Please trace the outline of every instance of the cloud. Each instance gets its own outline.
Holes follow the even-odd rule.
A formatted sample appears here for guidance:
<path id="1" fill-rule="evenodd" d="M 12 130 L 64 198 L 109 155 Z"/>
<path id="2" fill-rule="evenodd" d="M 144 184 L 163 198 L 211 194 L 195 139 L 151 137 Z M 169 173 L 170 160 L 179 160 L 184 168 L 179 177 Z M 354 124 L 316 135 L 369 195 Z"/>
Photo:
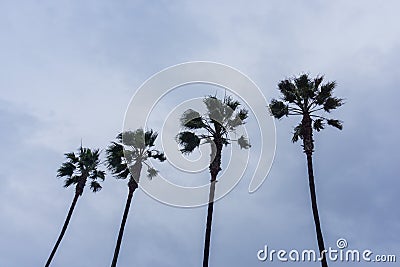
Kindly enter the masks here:
<path id="1" fill-rule="evenodd" d="M 397 206 L 399 146 L 397 140 L 400 129 L 396 122 L 398 92 L 397 88 L 399 49 L 398 2 L 386 1 L 384 5 L 375 1 L 337 1 L 330 3 L 319 1 L 222 2 L 217 5 L 212 1 L 178 3 L 141 1 L 112 3 L 108 1 L 87 1 L 83 2 L 57 1 L 29 2 L 17 6 L 12 0 L 0 3 L 0 29 L 1 51 L 0 102 L 2 181 L 0 200 L 1 220 L 0 265 L 12 267 L 43 264 L 60 230 L 72 197 L 72 190 L 65 190 L 55 176 L 57 167 L 63 160 L 62 154 L 79 146 L 81 138 L 86 146 L 103 147 L 121 130 L 124 112 L 131 96 L 144 80 L 164 67 L 190 60 L 210 60 L 232 65 L 256 81 L 268 99 L 278 96 L 276 86 L 279 80 L 303 72 L 326 75 L 326 79 L 338 81 L 336 95 L 346 98 L 346 104 L 331 116 L 344 120 L 344 130 L 328 129 L 316 135 L 315 167 L 318 199 L 323 230 L 327 245 L 334 246 L 337 238 L 346 237 L 351 247 L 371 248 L 380 253 L 395 253 L 399 247 L 392 234 L 399 232 Z M 255 253 L 266 243 L 278 248 L 316 248 L 316 244 L 308 193 L 305 159 L 299 144 L 291 144 L 290 135 L 296 119 L 285 119 L 277 122 L 277 153 L 271 173 L 263 186 L 253 195 L 247 195 L 248 173 L 232 192 L 216 204 L 213 228 L 211 262 L 215 265 L 240 266 L 258 266 Z M 197 265 L 201 262 L 206 209 L 177 209 L 157 203 L 139 190 L 133 200 L 120 258 L 120 266 L 165 266 Z M 125 183 L 108 176 L 102 191 L 94 195 L 87 190 L 80 200 L 66 235 L 55 258 L 54 266 L 107 266 L 110 262 L 127 192 Z M 197 179 L 208 179 L 206 172 Z"/>

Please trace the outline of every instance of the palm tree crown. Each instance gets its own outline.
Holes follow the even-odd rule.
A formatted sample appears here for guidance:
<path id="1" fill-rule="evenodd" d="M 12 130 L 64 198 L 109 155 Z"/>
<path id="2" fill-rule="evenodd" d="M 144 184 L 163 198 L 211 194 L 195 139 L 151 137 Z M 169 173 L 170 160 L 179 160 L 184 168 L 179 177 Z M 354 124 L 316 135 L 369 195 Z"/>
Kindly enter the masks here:
<path id="1" fill-rule="evenodd" d="M 217 145 L 228 145 L 232 140 L 229 139 L 229 133 L 235 131 L 237 127 L 244 124 L 248 116 L 248 111 L 245 109 L 239 109 L 240 103 L 229 96 L 221 100 L 214 96 L 207 96 L 204 100 L 207 110 L 207 114 L 203 115 L 196 111 L 191 109 L 186 110 L 183 114 L 180 120 L 181 124 L 186 131 L 179 133 L 177 137 L 177 141 L 182 146 L 181 153 L 191 153 L 197 147 L 202 144 L 213 142 Z M 236 140 L 239 146 L 246 149 L 250 147 L 248 140 L 243 136 L 242 136 Z"/>
<path id="2" fill-rule="evenodd" d="M 151 179 L 157 175 L 158 171 L 145 162 L 149 158 L 157 159 L 162 162 L 166 159 L 165 154 L 154 148 L 156 139 L 158 134 L 152 130 L 145 131 L 141 128 L 134 131 L 128 131 L 121 133 L 117 136 L 117 142 L 113 142 L 106 151 L 107 155 L 107 167 L 117 179 L 125 179 L 129 177 L 132 182 L 138 183 L 140 174 L 137 176 L 132 175 L 134 166 L 145 164 L 147 167 L 147 176 Z"/>
<path id="3" fill-rule="evenodd" d="M 333 81 L 322 84 L 324 77 L 322 76 L 318 76 L 313 80 L 309 78 L 307 74 L 303 74 L 296 78 L 283 80 L 278 84 L 278 88 L 282 95 L 280 100 L 272 99 L 271 104 L 269 105 L 271 114 L 278 119 L 282 118 L 283 116 L 298 115 L 309 117 L 312 122 L 312 128 L 318 132 L 323 129 L 324 129 L 326 124 L 337 128 L 341 130 L 343 127 L 342 122 L 339 120 L 327 118 L 318 113 L 322 111 L 329 113 L 344 104 L 343 99 L 332 96 L 336 83 Z M 297 125 L 294 130 L 292 141 L 296 142 L 304 137 L 306 129 L 304 123 L 307 123 L 307 119 Z"/>
<path id="4" fill-rule="evenodd" d="M 104 181 L 105 177 L 105 172 L 101 170 L 98 170 L 98 166 L 100 163 L 100 153 L 98 149 L 93 150 L 93 151 L 89 148 L 84 148 L 81 146 L 79 150 L 78 154 L 71 152 L 65 154 L 67 161 L 63 163 L 57 172 L 57 178 L 66 177 L 64 187 L 68 187 L 72 185 L 76 185 L 76 190 L 79 195 L 82 195 L 84 186 L 85 186 L 87 179 L 91 179 L 90 187 L 93 192 L 98 192 L 102 187 L 99 182 L 99 180 Z"/>

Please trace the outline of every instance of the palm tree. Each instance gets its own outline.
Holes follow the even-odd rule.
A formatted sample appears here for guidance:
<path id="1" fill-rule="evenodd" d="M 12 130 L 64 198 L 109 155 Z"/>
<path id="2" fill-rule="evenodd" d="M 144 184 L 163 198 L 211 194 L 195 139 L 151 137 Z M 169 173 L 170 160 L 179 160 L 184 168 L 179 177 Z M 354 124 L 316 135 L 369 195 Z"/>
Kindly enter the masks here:
<path id="1" fill-rule="evenodd" d="M 134 131 L 128 131 L 121 133 L 117 136 L 117 142 L 113 142 L 107 149 L 107 167 L 117 179 L 127 179 L 129 176 L 128 187 L 128 195 L 119 232 L 113 258 L 111 266 L 114 267 L 116 266 L 121 245 L 124 231 L 134 191 L 138 188 L 141 172 L 143 164 L 147 166 L 147 175 L 150 180 L 157 175 L 158 171 L 152 167 L 146 162 L 148 158 L 153 158 L 162 162 L 166 159 L 163 153 L 153 148 L 158 134 L 152 130 L 145 131 L 142 129 L 138 129 Z"/>
<path id="2" fill-rule="evenodd" d="M 323 267 L 328 267 L 325 255 L 325 249 L 318 211 L 317 204 L 315 185 L 313 170 L 312 155 L 314 151 L 313 129 L 318 132 L 325 128 L 326 124 L 342 130 L 343 126 L 341 121 L 334 119 L 329 119 L 320 114 L 324 111 L 328 113 L 343 105 L 343 99 L 333 96 L 333 91 L 336 86 L 336 82 L 329 82 L 322 84 L 324 77 L 318 76 L 312 80 L 305 73 L 296 78 L 283 80 L 278 84 L 278 88 L 282 96 L 280 100 L 272 99 L 271 103 L 269 106 L 271 114 L 278 119 L 284 116 L 301 116 L 302 120 L 294 129 L 292 142 L 296 142 L 301 138 L 303 142 L 303 151 L 306 155 L 307 160 L 309 184 L 313 215 L 320 254 L 322 258 L 321 262 Z"/>
<path id="3" fill-rule="evenodd" d="M 66 188 L 72 185 L 75 185 L 75 194 L 66 219 L 60 234 L 52 251 L 45 265 L 47 267 L 49 266 L 66 231 L 78 199 L 83 193 L 84 188 L 88 179 L 90 179 L 90 189 L 94 192 L 98 192 L 102 187 L 98 181 L 99 180 L 105 181 L 105 172 L 97 168 L 100 163 L 100 153 L 98 149 L 92 151 L 90 148 L 84 148 L 81 146 L 77 155 L 73 152 L 67 153 L 65 154 L 67 161 L 62 164 L 57 173 L 57 178 L 66 177 L 64 185 Z"/>
<path id="4" fill-rule="evenodd" d="M 184 112 L 180 120 L 181 124 L 185 131 L 180 132 L 177 136 L 177 141 L 182 148 L 181 153 L 188 154 L 201 144 L 211 144 L 211 158 L 209 168 L 211 176 L 207 218 L 206 227 L 203 261 L 203 267 L 208 267 L 212 220 L 214 202 L 215 186 L 218 174 L 221 170 L 221 158 L 223 145 L 229 145 L 232 140 L 229 139 L 229 133 L 235 131 L 239 125 L 243 125 L 248 116 L 248 111 L 245 109 L 238 109 L 240 103 L 232 99 L 232 97 L 225 97 L 221 100 L 214 96 L 207 96 L 203 101 L 207 109 L 207 114 L 203 115 L 194 110 L 190 109 Z M 236 140 L 240 147 L 246 149 L 250 147 L 248 140 L 242 136 Z"/>

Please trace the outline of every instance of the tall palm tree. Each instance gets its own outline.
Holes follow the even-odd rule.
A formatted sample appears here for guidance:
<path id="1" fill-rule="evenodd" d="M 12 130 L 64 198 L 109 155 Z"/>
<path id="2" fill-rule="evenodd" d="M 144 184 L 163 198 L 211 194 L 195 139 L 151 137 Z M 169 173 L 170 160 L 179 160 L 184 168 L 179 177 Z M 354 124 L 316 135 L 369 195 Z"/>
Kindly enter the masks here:
<path id="1" fill-rule="evenodd" d="M 98 149 L 92 150 L 88 148 L 84 148 L 80 146 L 78 154 L 71 152 L 65 154 L 67 161 L 63 163 L 58 170 L 57 175 L 59 178 L 66 177 L 64 187 L 68 187 L 75 184 L 75 194 L 67 216 L 60 234 L 50 255 L 45 265 L 47 267 L 49 266 L 57 250 L 66 231 L 78 199 L 83 193 L 84 188 L 88 179 L 90 179 L 90 189 L 94 192 L 98 192 L 102 187 L 98 180 L 104 181 L 105 177 L 105 172 L 98 169 L 100 162 L 100 153 Z"/>
<path id="2" fill-rule="evenodd" d="M 116 267 L 124 231 L 134 191 L 138 188 L 143 163 L 147 168 L 147 175 L 150 180 L 157 175 L 158 171 L 152 167 L 146 162 L 148 158 L 153 158 L 162 162 L 166 159 L 163 153 L 154 148 L 156 139 L 158 134 L 152 130 L 145 131 L 142 129 L 138 129 L 134 131 L 128 131 L 121 133 L 117 136 L 117 142 L 113 142 L 107 149 L 107 167 L 117 179 L 125 179 L 129 178 L 128 185 L 128 195 L 122 219 L 113 258 L 111 266 Z"/>
<path id="3" fill-rule="evenodd" d="M 182 146 L 181 153 L 188 154 L 201 144 L 211 144 L 211 159 L 209 169 L 211 176 L 207 218 L 206 227 L 203 261 L 203 267 L 207 267 L 209 263 L 209 258 L 211 231 L 214 202 L 215 186 L 218 174 L 221 170 L 221 158 L 223 146 L 229 145 L 232 140 L 229 139 L 229 133 L 235 131 L 239 125 L 243 125 L 248 116 L 248 111 L 245 109 L 239 109 L 240 103 L 234 100 L 229 96 L 221 100 L 214 96 L 207 96 L 203 101 L 207 109 L 207 114 L 203 115 L 194 110 L 190 109 L 184 112 L 180 120 L 181 124 L 185 131 L 180 132 L 177 136 L 177 142 Z M 246 149 L 250 147 L 248 140 L 242 136 L 236 140 L 240 147 Z"/>
<path id="4" fill-rule="evenodd" d="M 336 86 L 336 82 L 327 82 L 323 84 L 324 76 L 318 76 L 314 79 L 310 79 L 307 74 L 303 74 L 298 77 L 291 79 L 282 80 L 278 85 L 281 96 L 280 100 L 273 99 L 269 105 L 271 114 L 278 119 L 284 116 L 300 116 L 302 120 L 294 129 L 292 142 L 296 142 L 301 138 L 303 142 L 303 151 L 306 155 L 307 160 L 309 184 L 313 215 L 320 254 L 322 258 L 321 263 L 323 267 L 327 267 L 327 261 L 324 253 L 325 249 L 318 211 L 314 178 L 312 157 L 314 150 L 313 130 L 318 132 L 325 128 L 326 124 L 342 130 L 343 126 L 341 121 L 324 117 L 321 113 L 325 112 L 329 113 L 339 107 L 343 105 L 343 99 L 333 96 L 333 91 Z"/>

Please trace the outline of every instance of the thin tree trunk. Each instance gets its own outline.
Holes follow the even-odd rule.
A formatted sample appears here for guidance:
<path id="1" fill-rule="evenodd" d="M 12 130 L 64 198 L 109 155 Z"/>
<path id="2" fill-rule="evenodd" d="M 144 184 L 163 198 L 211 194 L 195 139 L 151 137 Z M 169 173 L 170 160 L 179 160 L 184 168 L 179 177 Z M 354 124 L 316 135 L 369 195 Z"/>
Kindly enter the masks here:
<path id="1" fill-rule="evenodd" d="M 323 256 L 322 261 L 321 260 L 322 267 L 328 267 L 327 261 L 326 258 L 326 253 L 322 254 L 325 250 L 324 242 L 321 228 L 318 210 L 317 204 L 316 193 L 314 177 L 313 171 L 312 154 L 308 152 L 307 157 L 308 170 L 309 180 L 309 184 L 310 192 L 312 207 L 313 215 L 315 226 L 317 236 L 317 240 L 320 254 L 320 256 Z"/>
<path id="2" fill-rule="evenodd" d="M 120 228 L 116 245 L 114 253 L 113 260 L 111 265 L 112 267 L 116 267 L 120 249 L 122 241 L 124 230 L 126 223 L 130 207 L 133 195 L 134 192 L 136 188 L 132 190 L 130 189 L 129 189 L 128 195 L 122 220 L 120 227 Z"/>
<path id="3" fill-rule="evenodd" d="M 221 168 L 221 161 L 222 149 L 223 145 L 220 137 L 214 138 L 215 146 L 211 146 L 211 157 L 212 161 L 209 168 L 210 170 L 211 178 L 210 183 L 211 181 L 210 187 L 208 207 L 207 216 L 206 226 L 205 239 L 203 259 L 203 267 L 208 267 L 209 265 L 210 244 L 211 240 L 211 233 L 213 214 L 214 203 L 215 189 L 217 180 L 217 176 Z M 216 124 L 217 133 L 220 131 L 220 125 Z"/>
<path id="4" fill-rule="evenodd" d="M 214 199 L 215 192 L 216 176 L 213 176 L 211 180 L 209 196 L 209 200 L 207 218 L 206 226 L 205 241 L 204 249 L 203 262 L 203 267 L 208 267 L 209 261 L 210 243 L 211 237 L 212 219 L 213 215 Z"/>
<path id="5" fill-rule="evenodd" d="M 318 245 L 319 251 L 319 257 L 322 257 L 321 262 L 322 267 L 328 267 L 324 243 L 317 204 L 317 200 L 313 170 L 312 154 L 314 150 L 314 144 L 312 128 L 312 122 L 311 118 L 309 114 L 305 114 L 302 119 L 303 135 L 303 145 L 304 153 L 306 154 L 307 158 L 308 173 L 310 194 L 312 207 L 313 216 L 317 238 Z"/>
<path id="6" fill-rule="evenodd" d="M 71 205 L 67 216 L 60 234 L 52 251 L 45 265 L 45 267 L 49 267 L 52 260 L 57 250 L 66 231 L 71 218 L 73 212 L 76 205 L 78 199 L 80 195 L 79 192 L 75 192 L 75 194 Z"/>
<path id="7" fill-rule="evenodd" d="M 123 236 L 124 230 L 126 223 L 131 203 L 134 192 L 138 187 L 139 180 L 142 167 L 142 165 L 141 161 L 137 161 L 134 165 L 132 171 L 132 176 L 129 181 L 128 184 L 129 192 L 128 190 L 128 195 L 120 228 L 118 236 L 111 267 L 116 267 Z"/>

